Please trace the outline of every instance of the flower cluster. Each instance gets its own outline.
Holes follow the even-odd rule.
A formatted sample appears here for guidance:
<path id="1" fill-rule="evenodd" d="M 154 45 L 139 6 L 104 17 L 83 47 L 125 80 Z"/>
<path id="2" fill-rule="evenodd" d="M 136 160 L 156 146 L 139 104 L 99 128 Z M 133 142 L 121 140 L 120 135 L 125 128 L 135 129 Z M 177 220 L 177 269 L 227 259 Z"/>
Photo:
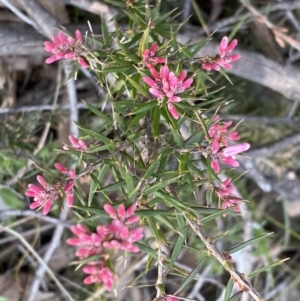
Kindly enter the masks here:
<path id="1" fill-rule="evenodd" d="M 157 98 L 161 103 L 166 97 L 167 101 L 167 106 L 170 113 L 174 119 L 179 119 L 179 114 L 176 108 L 173 103 L 180 102 L 181 98 L 177 95 L 183 92 L 190 87 L 193 82 L 193 78 L 186 79 L 187 71 L 182 71 L 180 75 L 176 76 L 174 72 L 170 72 L 168 65 L 161 66 L 159 73 L 152 64 L 155 63 L 161 63 L 166 61 L 162 58 L 155 57 L 155 53 L 158 46 L 152 45 L 151 49 L 146 49 L 143 53 L 143 62 L 148 68 L 153 78 L 147 76 L 143 77 L 145 83 L 150 86 L 149 92 Z"/>
<path id="2" fill-rule="evenodd" d="M 53 43 L 48 41 L 44 42 L 45 48 L 46 51 L 54 54 L 46 60 L 46 63 L 49 64 L 61 59 L 73 59 L 77 60 L 80 65 L 84 68 L 88 68 L 89 66 L 85 59 L 82 57 L 84 50 L 82 43 L 82 37 L 80 31 L 76 29 L 75 34 L 75 39 L 71 37 L 67 37 L 61 32 L 59 32 L 58 36 L 52 36 Z"/>
<path id="3" fill-rule="evenodd" d="M 69 140 L 71 143 L 72 148 L 77 151 L 82 151 L 84 152 L 88 150 L 88 147 L 85 141 L 78 139 L 71 135 L 69 135 Z M 68 150 L 70 149 L 68 145 L 64 145 L 63 148 L 64 150 Z"/>
<path id="4" fill-rule="evenodd" d="M 217 115 L 214 120 L 216 123 L 209 129 L 208 133 L 210 137 L 210 144 L 206 150 L 209 155 L 210 155 L 211 159 L 211 167 L 217 174 L 220 170 L 219 161 L 224 163 L 233 167 L 238 167 L 239 163 L 234 156 L 249 149 L 251 144 L 246 143 L 242 143 L 230 146 L 229 145 L 229 140 L 239 140 L 240 138 L 237 131 L 230 131 L 229 128 L 232 125 L 232 121 L 226 122 L 222 124 L 218 123 L 219 121 L 219 116 Z"/>
<path id="5" fill-rule="evenodd" d="M 236 39 L 232 40 L 230 44 L 228 46 L 228 39 L 225 35 L 220 42 L 218 54 L 213 58 L 209 58 L 205 60 L 202 64 L 202 68 L 208 71 L 212 70 L 218 71 L 222 68 L 229 69 L 233 68 L 232 67 L 231 63 L 240 59 L 242 55 L 236 54 L 231 54 L 233 50 L 236 46 L 237 45 L 237 41 Z"/>
<path id="6" fill-rule="evenodd" d="M 221 185 L 217 188 L 215 188 L 215 191 L 216 193 L 222 201 L 221 208 L 224 209 L 236 206 L 235 207 L 233 211 L 238 213 L 240 210 L 238 206 L 237 206 L 242 200 L 234 195 L 233 193 L 234 189 L 233 185 L 231 184 L 232 180 L 233 179 L 229 178 L 225 180 L 224 180 Z"/>
<path id="7" fill-rule="evenodd" d="M 63 196 L 66 196 L 66 201 L 68 206 L 72 206 L 73 202 L 74 194 L 73 188 L 76 177 L 76 174 L 74 170 L 69 170 L 60 163 L 55 163 L 55 168 L 62 173 L 67 176 L 67 180 L 60 181 L 52 185 L 48 184 L 44 178 L 40 175 L 37 176 L 37 180 L 41 187 L 33 184 L 29 184 L 26 192 L 25 193 L 26 196 L 34 198 L 34 202 L 30 205 L 30 209 L 43 208 L 43 214 L 47 215 L 51 209 L 51 208 L 56 200 Z"/>
<path id="8" fill-rule="evenodd" d="M 179 299 L 173 296 L 164 294 L 163 292 L 158 299 L 157 301 L 179 301 Z"/>
<path id="9" fill-rule="evenodd" d="M 147 66 L 149 69 L 153 67 L 153 65 L 158 64 L 164 64 L 166 61 L 166 59 L 162 57 L 156 57 L 155 55 L 157 51 L 158 47 L 157 43 L 153 43 L 150 49 L 147 49 L 143 51 L 142 56 L 142 62 L 143 66 Z"/>
<path id="10" fill-rule="evenodd" d="M 119 250 L 123 250 L 134 253 L 138 252 L 139 248 L 133 244 L 143 238 L 143 227 L 129 228 L 135 223 L 139 221 L 139 216 L 135 215 L 136 205 L 132 205 L 126 210 L 123 204 L 120 205 L 116 211 L 110 204 L 105 204 L 104 209 L 111 218 L 113 219 L 110 224 L 96 227 L 96 232 L 90 233 L 86 227 L 81 224 L 71 227 L 71 231 L 78 237 L 68 239 L 67 243 L 78 248 L 75 255 L 81 259 L 85 259 L 97 255 L 99 259 L 88 262 L 83 268 L 83 272 L 90 275 L 84 280 L 84 284 L 99 283 L 103 283 L 107 290 L 111 291 L 114 280 L 114 274 L 107 265 L 106 262 L 109 257 L 108 250 L 112 249 L 116 251 Z"/>

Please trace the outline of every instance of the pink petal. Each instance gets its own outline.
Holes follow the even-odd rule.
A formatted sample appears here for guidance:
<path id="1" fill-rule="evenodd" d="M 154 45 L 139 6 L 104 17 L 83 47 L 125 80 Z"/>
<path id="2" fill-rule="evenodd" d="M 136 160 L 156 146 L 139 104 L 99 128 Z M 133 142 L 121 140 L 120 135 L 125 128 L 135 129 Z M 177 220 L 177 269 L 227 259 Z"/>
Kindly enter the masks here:
<path id="1" fill-rule="evenodd" d="M 181 101 L 181 98 L 177 96 L 172 96 L 171 99 L 170 97 L 168 101 L 171 103 L 177 103 Z"/>
<path id="2" fill-rule="evenodd" d="M 105 204 L 103 207 L 107 214 L 112 218 L 116 218 L 116 212 L 114 208 L 109 204 Z"/>
<path id="3" fill-rule="evenodd" d="M 73 52 L 69 52 L 65 54 L 64 57 L 66 59 L 72 59 L 76 58 L 76 54 Z"/>
<path id="4" fill-rule="evenodd" d="M 204 63 L 201 65 L 204 70 L 210 71 L 212 69 L 211 64 L 212 63 Z"/>
<path id="5" fill-rule="evenodd" d="M 79 146 L 79 142 L 78 139 L 71 135 L 69 135 L 69 139 L 72 145 L 76 148 L 80 147 Z"/>
<path id="6" fill-rule="evenodd" d="M 155 80 L 160 80 L 160 75 L 153 66 L 149 68 L 151 74 Z"/>
<path id="7" fill-rule="evenodd" d="M 81 240 L 80 240 L 77 238 L 70 238 L 66 240 L 66 243 L 73 246 L 80 246 L 81 244 Z"/>
<path id="8" fill-rule="evenodd" d="M 151 55 L 154 56 L 158 48 L 158 46 L 156 42 L 154 42 L 151 47 L 150 50 Z"/>
<path id="9" fill-rule="evenodd" d="M 37 180 L 44 189 L 48 188 L 48 186 L 45 180 L 42 176 L 38 175 L 37 178 Z"/>
<path id="10" fill-rule="evenodd" d="M 75 35 L 77 42 L 82 43 L 82 37 L 81 33 L 78 29 L 75 31 Z"/>
<path id="11" fill-rule="evenodd" d="M 71 207 L 72 207 L 74 199 L 74 196 L 73 191 L 71 191 L 67 194 L 67 198 L 66 201 L 68 206 Z"/>
<path id="12" fill-rule="evenodd" d="M 169 83 L 170 89 L 174 90 L 175 89 L 176 89 L 178 83 L 178 79 L 174 73 L 172 72 L 170 72 L 169 75 Z"/>
<path id="13" fill-rule="evenodd" d="M 117 214 L 119 218 L 124 218 L 126 213 L 124 204 L 120 204 L 122 205 L 119 205 L 118 209 Z"/>
<path id="14" fill-rule="evenodd" d="M 151 88 L 150 87 L 149 92 L 155 96 L 160 99 L 164 97 L 164 93 L 163 93 L 159 90 L 155 88 Z"/>
<path id="15" fill-rule="evenodd" d="M 162 64 L 166 62 L 166 59 L 162 57 L 157 57 L 154 59 L 156 63 Z"/>
<path id="16" fill-rule="evenodd" d="M 129 217 L 130 216 L 135 212 L 136 208 L 136 203 L 133 203 L 126 211 L 126 216 Z"/>
<path id="17" fill-rule="evenodd" d="M 167 65 L 163 66 L 162 66 L 160 70 L 160 74 L 161 78 L 162 79 L 166 81 L 168 81 L 169 75 L 169 69 Z"/>
<path id="18" fill-rule="evenodd" d="M 43 211 L 43 215 L 47 215 L 49 212 L 53 204 L 51 201 L 47 201 L 45 205 L 44 206 Z"/>
<path id="19" fill-rule="evenodd" d="M 78 224 L 75 226 L 71 226 L 71 230 L 75 235 L 79 236 L 80 234 L 87 233 L 89 232 L 87 228 L 82 224 Z"/>
<path id="20" fill-rule="evenodd" d="M 46 64 L 50 64 L 62 58 L 58 55 L 54 55 L 52 56 L 47 59 L 46 59 L 45 63 L 46 61 Z"/>
<path id="21" fill-rule="evenodd" d="M 59 171 L 65 174 L 66 173 L 68 172 L 68 169 L 63 165 L 57 162 L 57 163 L 54 164 L 55 168 Z"/>
<path id="22" fill-rule="evenodd" d="M 38 201 L 31 203 L 29 207 L 31 209 L 36 209 L 36 208 L 41 206 L 41 204 L 42 206 L 41 201 Z"/>
<path id="23" fill-rule="evenodd" d="M 238 42 L 237 39 L 235 39 L 231 41 L 226 50 L 226 51 L 229 55 L 236 46 Z"/>
<path id="24" fill-rule="evenodd" d="M 55 50 L 56 46 L 51 43 L 52 42 L 46 41 L 44 42 L 45 48 L 45 50 L 48 52 L 53 52 Z"/>
<path id="25" fill-rule="evenodd" d="M 80 57 L 78 58 L 78 62 L 84 69 L 85 67 L 85 69 L 89 67 L 89 65 L 85 60 L 84 58 Z"/>
<path id="26" fill-rule="evenodd" d="M 229 58 L 230 62 L 236 61 L 240 59 L 241 57 L 241 55 L 237 54 L 233 54 L 235 55 L 231 55 Z"/>
<path id="27" fill-rule="evenodd" d="M 38 194 L 45 191 L 41 188 L 33 184 L 29 184 L 28 187 L 28 193 L 29 191 L 31 192 L 35 192 L 33 193 Z"/>
<path id="28" fill-rule="evenodd" d="M 83 282 L 84 284 L 88 285 L 96 282 L 96 278 L 93 276 L 89 276 L 85 278 Z"/>
<path id="29" fill-rule="evenodd" d="M 150 86 L 151 87 L 155 88 L 156 87 L 156 83 L 152 78 L 148 77 L 143 77 L 144 82 Z"/>
<path id="30" fill-rule="evenodd" d="M 248 150 L 250 148 L 250 144 L 248 143 L 242 143 L 240 144 L 239 144 L 227 147 L 222 151 L 223 155 L 227 157 L 228 156 L 233 156 L 244 151 Z"/>
<path id="31" fill-rule="evenodd" d="M 235 160 L 231 157 L 224 157 L 221 159 L 223 163 L 227 164 L 233 167 L 238 167 L 240 165 L 238 161 Z"/>
<path id="32" fill-rule="evenodd" d="M 220 169 L 220 167 L 217 161 L 218 160 L 212 160 L 211 162 L 211 166 L 215 173 L 219 173 Z"/>
<path id="33" fill-rule="evenodd" d="M 180 82 L 184 82 L 182 81 L 186 78 L 187 74 L 187 71 L 182 71 L 178 78 L 179 83 Z"/>
<path id="34" fill-rule="evenodd" d="M 226 51 L 228 44 L 228 38 L 225 36 L 224 36 L 221 41 L 221 42 L 219 46 L 219 53 L 220 57 L 224 57 L 226 55 Z"/>
<path id="35" fill-rule="evenodd" d="M 173 104 L 172 103 L 168 103 L 168 109 L 173 118 L 177 120 L 179 119 L 179 114 L 177 110 Z"/>

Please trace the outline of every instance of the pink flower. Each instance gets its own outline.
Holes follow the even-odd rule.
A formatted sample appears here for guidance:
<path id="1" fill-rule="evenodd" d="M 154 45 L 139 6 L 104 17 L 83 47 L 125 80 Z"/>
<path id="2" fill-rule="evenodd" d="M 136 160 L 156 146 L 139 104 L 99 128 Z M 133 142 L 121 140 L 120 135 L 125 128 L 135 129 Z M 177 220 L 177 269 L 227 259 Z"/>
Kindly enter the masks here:
<path id="1" fill-rule="evenodd" d="M 90 275 L 84 279 L 84 284 L 103 283 L 106 289 L 111 291 L 114 280 L 114 273 L 105 265 L 110 255 L 109 249 L 116 251 L 119 249 L 134 253 L 139 251 L 139 248 L 133 244 L 143 238 L 143 231 L 142 227 L 138 227 L 132 228 L 131 225 L 139 220 L 139 216 L 134 215 L 137 205 L 133 204 L 126 210 L 124 205 L 122 203 L 116 210 L 110 204 L 105 204 L 104 209 L 113 220 L 109 224 L 97 227 L 95 232 L 90 232 L 86 227 L 81 224 L 71 227 L 71 231 L 77 236 L 66 240 L 69 245 L 75 246 L 79 249 L 74 254 L 81 259 L 85 259 L 93 256 L 93 259 L 84 266 L 83 271 Z"/>
<path id="2" fill-rule="evenodd" d="M 209 141 L 209 146 L 205 147 L 206 152 L 211 158 L 211 167 L 217 174 L 220 170 L 219 161 L 223 161 L 222 162 L 233 167 L 238 167 L 239 163 L 234 156 L 249 149 L 251 144 L 246 143 L 242 143 L 234 145 L 229 146 L 229 142 L 233 140 L 235 141 L 241 139 L 236 131 L 232 131 L 228 128 L 232 125 L 232 122 L 230 121 L 223 123 L 221 123 L 218 115 L 214 117 L 215 124 L 212 125 L 208 131 L 209 137 L 207 138 Z"/>
<path id="3" fill-rule="evenodd" d="M 154 66 L 152 65 L 154 64 L 161 64 L 165 63 L 166 59 L 162 57 L 156 57 L 155 55 L 157 51 L 158 47 L 156 42 L 154 43 L 153 43 L 150 49 L 145 49 L 142 54 L 142 61 L 143 65 L 148 67 L 149 69 Z"/>
<path id="4" fill-rule="evenodd" d="M 229 208 L 236 206 L 233 210 L 234 212 L 238 213 L 240 212 L 240 208 L 236 205 L 239 205 L 242 200 L 241 199 L 236 197 L 232 195 L 233 196 L 227 196 L 223 198 L 222 199 L 222 203 L 221 207 L 223 210 Z"/>
<path id="5" fill-rule="evenodd" d="M 101 253 L 103 249 L 102 244 L 104 237 L 101 227 L 99 229 L 99 233 L 97 228 L 97 233 L 90 233 L 87 228 L 83 225 L 81 224 L 76 225 L 78 226 L 73 226 L 71 227 L 71 231 L 78 237 L 76 238 L 69 238 L 66 242 L 71 245 L 79 247 L 78 248 L 78 249 L 75 254 L 75 255 L 81 259 L 87 258 L 94 255 L 99 254 Z"/>
<path id="6" fill-rule="evenodd" d="M 139 216 L 134 215 L 136 208 L 136 204 L 134 203 L 126 210 L 123 204 L 119 205 L 118 209 L 116 210 L 109 204 L 104 204 L 104 209 L 113 220 L 110 224 L 105 226 L 108 234 L 109 232 L 111 236 L 110 240 L 103 243 L 103 247 L 110 249 L 112 248 L 116 250 L 121 249 L 134 253 L 138 252 L 139 248 L 133 244 L 133 243 L 142 239 L 143 237 L 143 230 L 140 226 L 133 229 L 129 228 L 128 226 L 139 221 Z"/>
<path id="7" fill-rule="evenodd" d="M 88 68 L 89 66 L 88 64 L 82 56 L 84 50 L 82 46 L 82 37 L 80 31 L 76 29 L 75 34 L 75 39 L 71 37 L 67 37 L 61 32 L 59 32 L 58 36 L 52 36 L 53 43 L 48 41 L 44 42 L 45 48 L 46 51 L 54 54 L 46 60 L 46 63 L 49 64 L 61 59 L 73 59 L 77 60 L 80 65 L 84 68 Z"/>
<path id="8" fill-rule="evenodd" d="M 83 151 L 84 151 L 84 152 L 88 150 L 88 147 L 86 143 L 85 142 L 85 141 L 78 139 L 71 135 L 69 135 L 69 139 L 71 143 L 74 150 Z M 64 145 L 63 148 L 65 150 L 69 150 L 69 147 L 66 145 Z"/>
<path id="9" fill-rule="evenodd" d="M 224 197 L 222 196 L 227 196 L 231 194 L 233 192 L 234 188 L 231 183 L 232 179 L 230 178 L 227 179 L 221 183 L 223 184 L 219 186 L 221 187 L 215 189 L 216 192 L 219 196 Z"/>
<path id="10" fill-rule="evenodd" d="M 37 186 L 33 184 L 29 184 L 28 187 L 27 191 L 25 193 L 26 196 L 34 198 L 34 202 L 30 205 L 30 209 L 43 208 L 43 214 L 46 215 L 49 213 L 54 202 L 55 201 L 60 197 L 61 189 L 60 185 L 57 184 L 53 186 L 48 185 L 45 180 L 42 176 L 38 175 L 37 180 L 41 186 L 41 187 Z"/>
<path id="11" fill-rule="evenodd" d="M 103 260 L 98 262 L 92 263 L 90 263 L 83 268 L 83 272 L 91 275 L 84 279 L 84 284 L 88 285 L 94 283 L 103 283 L 106 289 L 106 290 L 111 291 L 113 286 L 115 276 L 113 272 L 107 267 L 106 268 L 105 263 Z"/>
<path id="12" fill-rule="evenodd" d="M 213 58 L 209 57 L 204 59 L 204 63 L 203 61 L 202 66 L 203 69 L 208 71 L 213 70 L 218 71 L 222 68 L 227 69 L 231 69 L 232 67 L 231 63 L 240 59 L 242 55 L 236 54 L 231 54 L 237 44 L 237 40 L 236 39 L 232 40 L 230 44 L 228 46 L 228 39 L 225 35 L 220 42 L 218 54 Z"/>
<path id="13" fill-rule="evenodd" d="M 158 73 L 153 66 L 149 68 L 152 75 L 154 79 L 150 77 L 142 77 L 146 84 L 150 86 L 149 92 L 156 97 L 161 101 L 166 97 L 167 99 L 167 103 L 168 109 L 173 118 L 177 120 L 179 117 L 177 110 L 173 103 L 180 102 L 181 98 L 176 95 L 183 92 L 190 87 L 193 82 L 193 78 L 185 79 L 187 75 L 187 71 L 183 71 L 178 77 L 172 72 L 169 72 L 169 69 L 167 65 L 160 67 L 160 72 Z"/>

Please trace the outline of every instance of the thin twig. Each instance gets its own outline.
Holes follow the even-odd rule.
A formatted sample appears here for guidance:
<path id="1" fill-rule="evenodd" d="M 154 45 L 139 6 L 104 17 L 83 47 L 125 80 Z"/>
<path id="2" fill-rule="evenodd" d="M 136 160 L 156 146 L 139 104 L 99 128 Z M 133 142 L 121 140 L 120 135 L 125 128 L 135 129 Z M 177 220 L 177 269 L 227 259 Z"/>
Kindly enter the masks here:
<path id="1" fill-rule="evenodd" d="M 240 0 L 239 1 L 240 3 L 251 12 L 252 15 L 265 24 L 267 28 L 268 28 L 273 32 L 274 36 L 278 43 L 282 46 L 282 41 L 284 41 L 289 44 L 294 48 L 298 50 L 300 50 L 300 41 L 296 40 L 290 36 L 284 33 L 282 29 L 270 22 L 268 18 L 266 17 L 254 7 L 250 4 L 250 1 Z"/>
<path id="2" fill-rule="evenodd" d="M 8 227 L 3 227 L 0 223 L 0 231 L 3 231 L 8 233 L 16 237 L 31 253 L 45 270 L 53 281 L 55 282 L 57 286 L 61 291 L 69 300 L 74 301 L 74 300 L 68 292 L 62 285 L 57 278 L 44 261 L 37 253 L 27 241 L 18 233 Z"/>
<path id="3" fill-rule="evenodd" d="M 6 217 L 13 216 L 13 217 L 20 216 L 31 216 L 38 219 L 43 220 L 49 223 L 57 225 L 57 224 L 61 224 L 64 227 L 69 228 L 73 225 L 72 224 L 47 215 L 43 215 L 31 210 L 7 210 L 3 211 L 0 211 L 0 218 L 2 219 Z"/>
<path id="4" fill-rule="evenodd" d="M 33 163 L 31 160 L 28 160 L 26 165 L 18 171 L 16 175 L 12 178 L 5 182 L 5 185 L 10 186 L 16 183 L 19 179 L 23 177 L 28 170 L 32 167 Z M 40 140 L 37 147 L 36 148 L 33 153 L 34 156 L 37 155 L 44 146 L 51 126 L 51 124 L 49 120 L 46 124 L 44 129 Z M 57 104 L 61 79 L 61 69 L 59 66 L 57 76 L 57 83 L 55 91 L 54 98 L 51 111 L 52 110 L 53 111 Z"/>
<path id="5" fill-rule="evenodd" d="M 7 0 L 0 0 L 6 7 L 10 10 L 18 17 L 23 21 L 28 24 L 35 28 L 37 30 L 38 28 L 35 22 L 34 22 L 23 13 L 11 3 Z"/>
<path id="6" fill-rule="evenodd" d="M 278 141 L 269 144 L 261 147 L 255 148 L 250 150 L 245 153 L 248 156 L 252 158 L 257 158 L 268 157 L 272 156 L 276 153 L 285 149 L 291 146 L 292 145 L 299 144 L 300 142 L 300 135 L 299 133 L 295 133 L 287 136 Z"/>
<path id="7" fill-rule="evenodd" d="M 217 249 L 212 241 L 204 232 L 199 224 L 195 221 L 187 217 L 185 218 L 195 233 L 197 234 L 211 254 L 217 259 L 230 274 L 232 279 L 239 289 L 250 294 L 255 301 L 266 301 L 252 286 L 245 278 L 244 276 L 235 269 L 229 261 L 229 258 L 222 252 Z"/>
<path id="8" fill-rule="evenodd" d="M 223 32 L 225 28 L 227 31 L 229 28 L 228 26 L 234 24 L 243 18 L 245 19 L 251 17 L 251 12 L 250 12 L 240 15 L 236 15 L 208 25 L 211 32 L 212 31 L 218 30 Z M 286 1 L 282 3 L 278 3 L 271 5 L 269 5 L 263 8 L 258 10 L 260 13 L 265 14 L 263 13 L 268 13 L 280 10 L 293 10 L 298 9 L 300 8 L 300 4 L 299 0 L 294 0 L 296 1 Z M 204 29 L 198 28 L 200 29 L 196 32 L 199 34 L 205 34 L 205 33 Z"/>
<path id="9" fill-rule="evenodd" d="M 291 118 L 287 117 L 282 118 L 270 117 L 259 116 L 239 115 L 229 115 L 220 113 L 221 118 L 225 120 L 239 121 L 243 120 L 243 122 L 249 122 L 258 124 L 277 125 L 298 126 L 300 126 L 300 120 L 295 120 Z"/>
<path id="10" fill-rule="evenodd" d="M 46 105 L 26 106 L 14 108 L 13 107 L 1 109 L 0 111 L 0 115 L 3 114 L 16 114 L 21 113 L 46 111 L 65 110 L 70 110 L 72 104 L 68 103 L 67 104 L 59 105 Z M 77 109 L 87 109 L 87 108 L 86 104 L 82 103 L 77 103 L 76 106 Z M 90 103 L 93 107 L 99 108 L 103 105 L 102 104 L 96 103 Z"/>

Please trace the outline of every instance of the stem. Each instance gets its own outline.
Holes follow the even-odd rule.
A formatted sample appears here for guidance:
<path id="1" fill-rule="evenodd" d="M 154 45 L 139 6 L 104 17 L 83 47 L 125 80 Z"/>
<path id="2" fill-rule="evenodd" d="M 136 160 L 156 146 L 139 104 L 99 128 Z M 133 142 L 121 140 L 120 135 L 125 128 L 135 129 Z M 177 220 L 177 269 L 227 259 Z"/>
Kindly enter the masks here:
<path id="1" fill-rule="evenodd" d="M 255 301 L 266 301 L 251 285 L 245 278 L 243 274 L 240 273 L 236 270 L 234 268 L 229 261 L 228 255 L 217 249 L 215 245 L 213 244 L 211 239 L 206 235 L 201 227 L 197 222 L 190 219 L 187 216 L 186 219 L 193 230 L 199 237 L 203 242 L 209 251 L 223 266 L 230 274 L 232 279 L 239 289 L 249 293 Z"/>

